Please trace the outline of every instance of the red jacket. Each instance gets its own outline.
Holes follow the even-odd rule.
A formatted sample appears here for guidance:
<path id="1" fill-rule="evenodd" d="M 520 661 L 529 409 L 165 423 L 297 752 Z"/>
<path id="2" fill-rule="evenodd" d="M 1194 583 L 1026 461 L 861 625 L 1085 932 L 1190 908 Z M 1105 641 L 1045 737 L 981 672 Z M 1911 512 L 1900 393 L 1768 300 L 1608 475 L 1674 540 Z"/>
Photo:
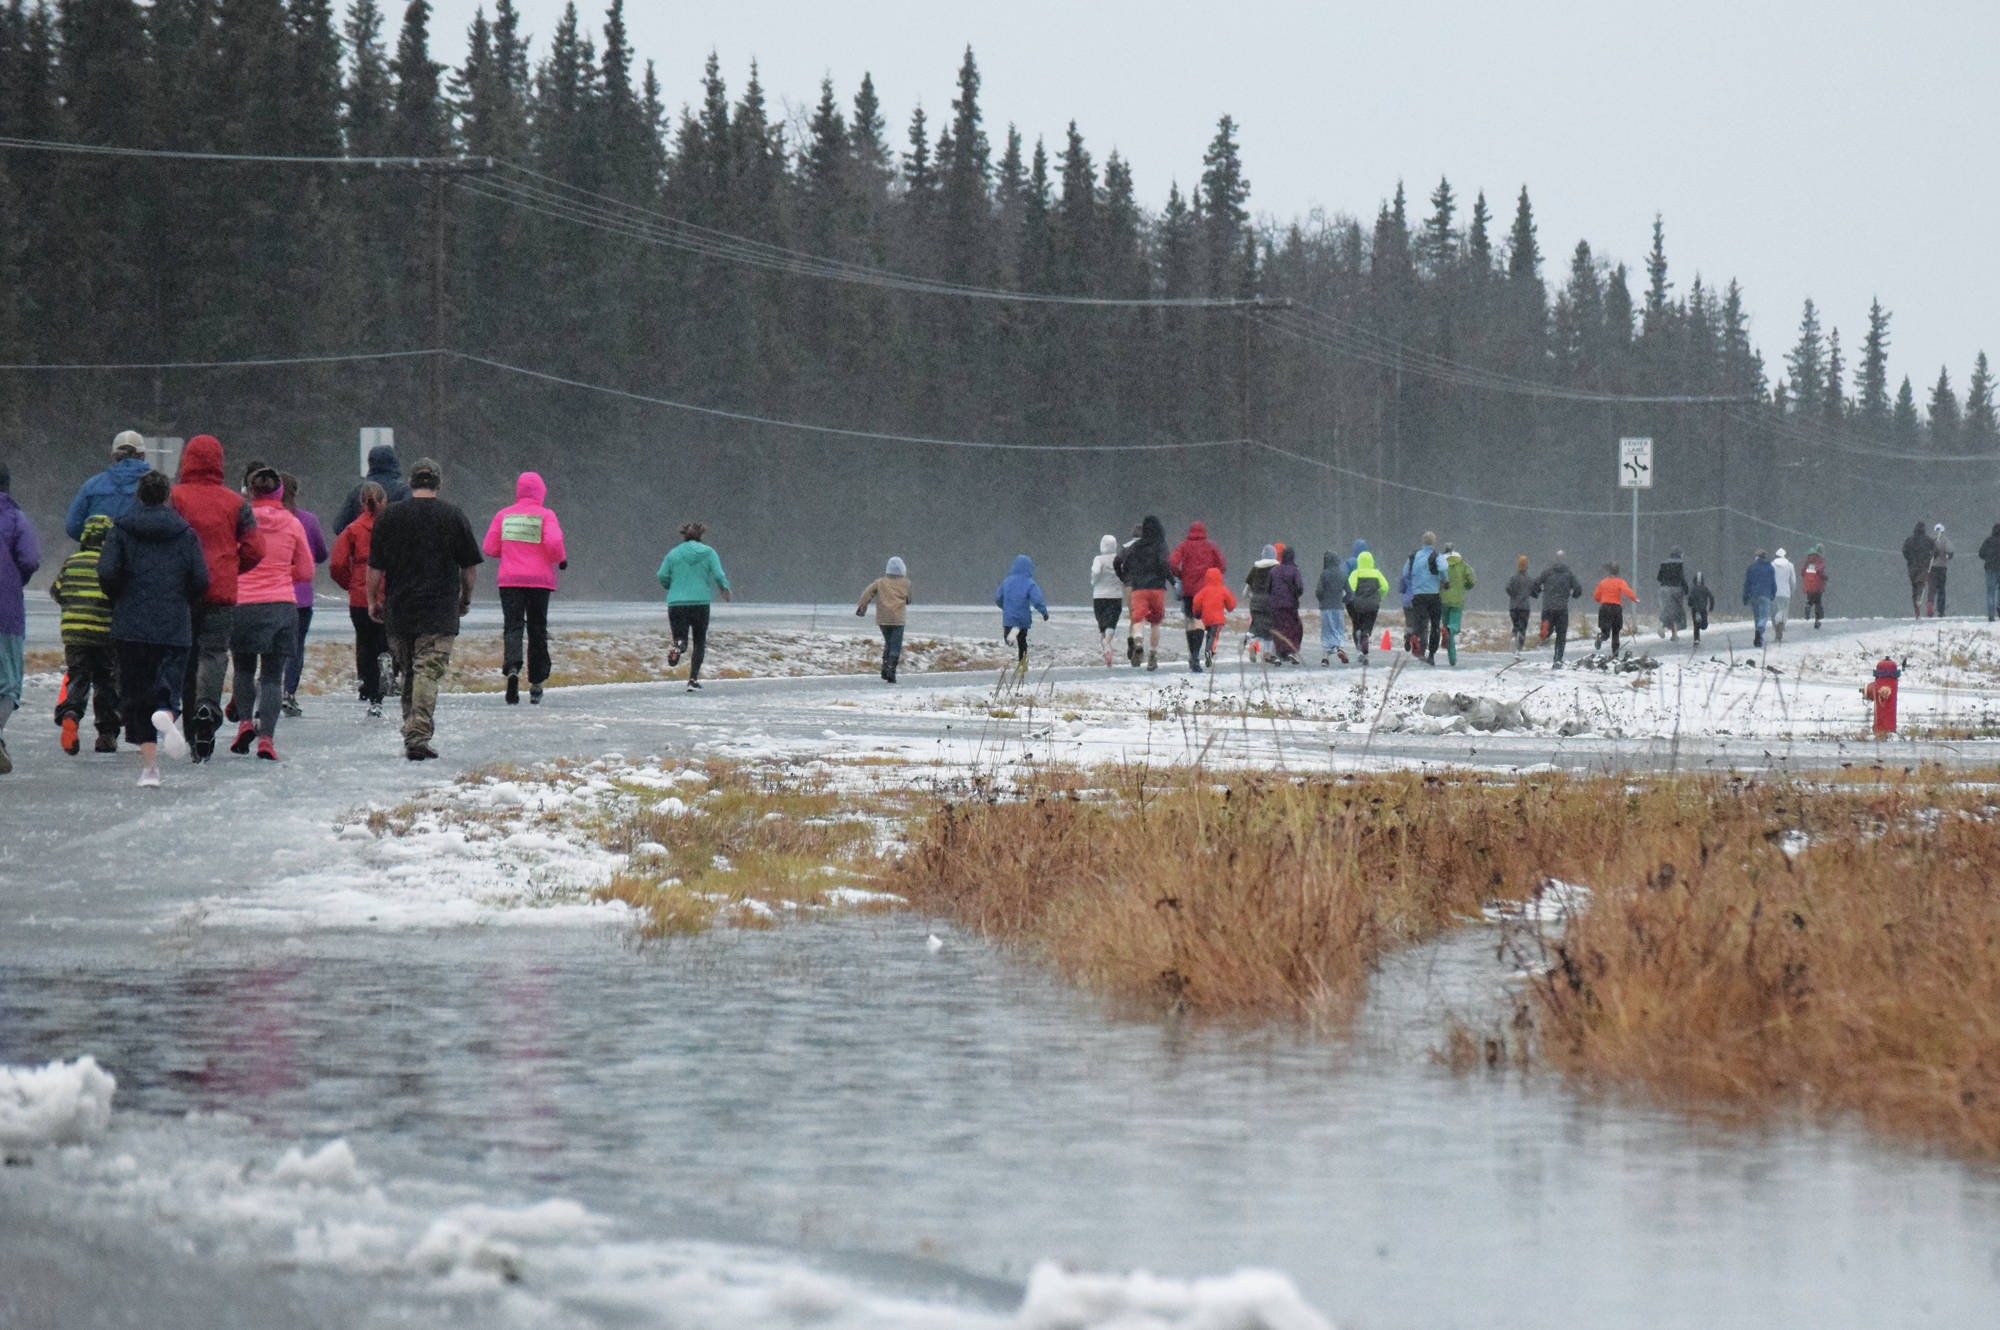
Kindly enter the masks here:
<path id="1" fill-rule="evenodd" d="M 1809 594 L 1815 594 L 1823 592 L 1827 584 L 1826 562 L 1822 554 L 1814 553 L 1808 555 L 1801 569 L 1803 591 Z"/>
<path id="2" fill-rule="evenodd" d="M 367 608 L 366 577 L 372 540 L 372 530 L 376 514 L 365 510 L 337 536 L 332 552 L 329 572 L 333 580 L 348 591 L 348 602 L 351 608 Z"/>
<path id="3" fill-rule="evenodd" d="M 1172 553 L 1169 560 L 1170 571 L 1181 583 L 1183 595 L 1192 596 L 1206 584 L 1206 572 L 1212 569 L 1226 574 L 1226 562 L 1219 548 L 1208 540 L 1204 523 L 1197 521 L 1190 523 L 1187 537 Z"/>
<path id="4" fill-rule="evenodd" d="M 248 500 L 225 483 L 222 446 L 214 437 L 200 434 L 189 441 L 181 461 L 179 481 L 171 491 L 170 503 L 196 532 L 210 576 L 204 603 L 214 606 L 232 606 L 236 603 L 239 575 L 255 567 L 264 557 L 264 540 Z"/>
<path id="5" fill-rule="evenodd" d="M 1226 586 L 1222 570 L 1218 568 L 1210 568 L 1200 589 L 1193 598 L 1194 608 L 1205 628 L 1224 625 L 1228 612 L 1237 607 L 1237 599 Z"/>

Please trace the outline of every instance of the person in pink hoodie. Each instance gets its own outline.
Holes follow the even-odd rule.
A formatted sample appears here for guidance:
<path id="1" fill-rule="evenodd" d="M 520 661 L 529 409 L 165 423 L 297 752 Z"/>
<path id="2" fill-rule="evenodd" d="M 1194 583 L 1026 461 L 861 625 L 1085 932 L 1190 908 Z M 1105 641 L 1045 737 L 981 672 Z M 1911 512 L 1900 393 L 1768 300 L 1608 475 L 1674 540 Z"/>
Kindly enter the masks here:
<path id="1" fill-rule="evenodd" d="M 517 479 L 515 503 L 496 512 L 483 541 L 482 553 L 498 560 L 497 580 L 503 615 L 503 671 L 506 677 L 506 703 L 518 705 L 524 634 L 531 703 L 539 704 L 552 668 L 547 644 L 547 617 L 550 595 L 558 586 L 558 572 L 568 566 L 560 521 L 544 504 L 548 488 L 539 473 L 526 470 Z"/>
<path id="2" fill-rule="evenodd" d="M 246 477 L 246 486 L 265 552 L 262 561 L 239 576 L 230 645 L 234 665 L 231 710 L 240 727 L 229 751 L 244 756 L 255 743 L 259 759 L 276 760 L 274 735 L 284 693 L 284 671 L 291 656 L 299 628 L 296 584 L 313 579 L 316 559 L 302 523 L 283 505 L 281 473 L 269 466 L 254 462 Z"/>

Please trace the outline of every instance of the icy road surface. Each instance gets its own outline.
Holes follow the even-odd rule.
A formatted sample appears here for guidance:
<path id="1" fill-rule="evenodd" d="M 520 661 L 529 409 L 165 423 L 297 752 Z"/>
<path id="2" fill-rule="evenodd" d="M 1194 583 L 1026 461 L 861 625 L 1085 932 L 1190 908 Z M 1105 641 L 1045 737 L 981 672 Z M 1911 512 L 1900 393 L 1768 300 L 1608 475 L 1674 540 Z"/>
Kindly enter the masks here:
<path id="1" fill-rule="evenodd" d="M 1354 1041 L 1120 1020 L 977 941 L 921 917 L 862 916 L 637 948 L 612 907 L 515 908 L 465 893 L 456 864 L 395 864 L 336 826 L 482 764 L 569 756 L 890 755 L 951 770 L 1149 755 L 1318 769 L 1395 762 L 1655 767 L 1875 760 L 1877 749 L 1832 731 L 1858 728 L 1847 663 L 1895 638 L 1911 653 L 1917 706 L 1964 721 L 1987 705 L 1985 625 L 1844 624 L 1776 651 L 1786 703 L 1747 667 L 1689 661 L 1718 703 L 1674 708 L 1680 740 L 1615 690 L 1626 682 L 1480 656 L 1457 671 L 1406 670 L 1393 695 L 1344 712 L 1360 671 L 1223 672 L 1245 706 L 1204 712 L 1151 695 L 1172 679 L 1063 666 L 1003 692 L 987 677 L 718 682 L 694 697 L 672 684 L 562 690 L 539 708 L 462 695 L 441 706 L 438 765 L 405 764 L 392 730 L 344 698 L 320 697 L 278 731 L 284 762 L 170 766 L 165 790 L 137 791 L 133 759 L 57 754 L 42 680 L 7 733 L 19 768 L 0 788 L 0 1055 L 24 1130 L 0 1176 L 0 1324 L 1069 1327 L 1848 1326 L 1985 1324 L 2000 1304 L 2000 1176 L 1834 1131 L 1741 1131 L 1574 1097 L 1554 1084 L 1450 1075 L 1427 1060 L 1446 1010 L 1475 1007 L 1499 980 L 1490 934 L 1477 930 L 1389 964 Z M 1636 735 L 1448 734 L 1390 732 L 1374 723 L 1447 686 L 1499 696 L 1532 674 L 1566 720 L 1598 698 L 1597 720 Z M 1993 762 L 1991 741 L 1889 744 L 1887 758 Z M 564 606 L 558 623 L 657 625 L 657 608 Z M 1061 613 L 1052 648 L 1086 651 L 1085 621 Z M 117 1083 L 108 1122 L 101 1118 L 88 1055 Z M 969 611 L 927 631 L 990 633 L 990 614 Z M 802 612 L 724 609 L 732 615 L 811 628 Z"/>

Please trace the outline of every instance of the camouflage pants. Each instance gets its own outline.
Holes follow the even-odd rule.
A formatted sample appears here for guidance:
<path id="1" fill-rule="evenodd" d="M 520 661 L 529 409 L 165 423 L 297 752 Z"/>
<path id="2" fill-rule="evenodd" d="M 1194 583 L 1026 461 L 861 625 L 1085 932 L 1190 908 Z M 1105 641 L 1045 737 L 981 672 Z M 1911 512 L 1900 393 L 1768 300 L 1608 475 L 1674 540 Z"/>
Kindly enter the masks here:
<path id="1" fill-rule="evenodd" d="M 439 686 L 450 661 L 456 634 L 425 634 L 412 637 L 393 635 L 388 638 L 391 655 L 402 681 L 403 736 L 406 747 L 430 741 L 434 734 L 434 716 Z"/>

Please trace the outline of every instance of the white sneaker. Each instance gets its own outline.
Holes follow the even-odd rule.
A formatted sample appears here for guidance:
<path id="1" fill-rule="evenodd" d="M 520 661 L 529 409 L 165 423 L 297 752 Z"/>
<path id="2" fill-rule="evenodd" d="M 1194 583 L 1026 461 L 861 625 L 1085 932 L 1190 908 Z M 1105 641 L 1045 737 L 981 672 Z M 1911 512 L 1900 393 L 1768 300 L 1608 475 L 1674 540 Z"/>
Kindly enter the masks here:
<path id="1" fill-rule="evenodd" d="M 189 751 L 187 743 L 172 714 L 166 708 L 154 712 L 151 718 L 153 725 L 157 732 L 160 746 L 169 756 L 177 758 L 186 757 Z M 158 784 L 157 773 L 154 783 Z"/>
<path id="2" fill-rule="evenodd" d="M 157 765 L 144 766 L 136 784 L 142 788 L 156 788 L 162 785 L 161 771 Z"/>

